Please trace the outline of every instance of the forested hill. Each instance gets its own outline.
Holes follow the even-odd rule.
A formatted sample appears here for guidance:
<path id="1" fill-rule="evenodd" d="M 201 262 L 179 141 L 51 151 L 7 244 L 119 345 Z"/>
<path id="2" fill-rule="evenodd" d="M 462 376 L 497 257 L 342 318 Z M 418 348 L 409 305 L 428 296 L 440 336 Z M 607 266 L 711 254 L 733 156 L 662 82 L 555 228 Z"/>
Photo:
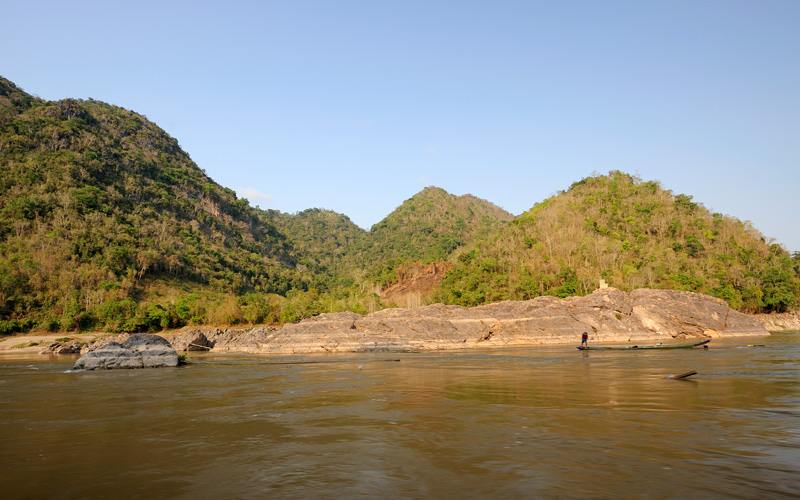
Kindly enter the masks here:
<path id="1" fill-rule="evenodd" d="M 349 310 L 365 314 L 385 306 L 376 292 L 394 284 L 394 289 L 412 290 L 418 301 L 470 305 L 542 295 L 584 295 L 595 289 L 600 275 L 612 286 L 627 290 L 643 287 L 691 290 L 720 297 L 743 311 L 781 311 L 798 306 L 800 294 L 799 262 L 778 245 L 771 245 L 749 224 L 709 211 L 688 196 L 674 194 L 653 183 L 618 172 L 586 178 L 516 218 L 490 202 L 469 195 L 455 196 L 435 187 L 423 189 L 366 232 L 344 215 L 317 208 L 294 214 L 258 210 L 209 178 L 169 135 L 141 114 L 93 100 L 46 101 L 28 94 L 0 76 L 0 334 L 32 328 L 50 330 L 99 329 L 115 331 L 152 331 L 194 324 L 225 325 L 290 322 L 321 313 Z M 436 270 L 423 288 L 413 286 L 415 268 Z M 435 283 L 446 270 L 446 277 L 437 289 Z"/>
<path id="2" fill-rule="evenodd" d="M 138 329 L 177 323 L 176 314 L 191 318 L 197 301 L 191 298 L 179 305 L 180 311 L 139 310 L 139 305 L 165 290 L 188 290 L 193 287 L 230 293 L 265 292 L 284 293 L 291 288 L 304 286 L 294 269 L 296 256 L 283 235 L 257 210 L 208 178 L 179 146 L 177 141 L 139 114 L 100 102 L 67 99 L 51 103 L 28 95 L 7 80 L 0 78 L 0 295 L 0 318 L 35 318 L 38 326 L 67 329 L 100 325 Z"/>
<path id="3" fill-rule="evenodd" d="M 436 187 L 427 187 L 406 201 L 368 231 L 359 228 L 346 216 L 328 210 L 310 209 L 294 214 L 287 214 L 272 210 L 265 211 L 267 218 L 286 234 L 291 244 L 301 256 L 302 269 L 315 270 L 315 285 L 324 289 L 333 286 L 347 286 L 357 283 L 368 288 L 373 284 L 384 286 L 396 279 L 396 269 L 419 263 L 425 264 L 448 259 L 452 252 L 458 248 L 482 240 L 513 219 L 513 215 L 489 202 L 470 195 L 456 196 Z"/>
<path id="4" fill-rule="evenodd" d="M 418 261 L 424 263 L 446 259 L 458 248 L 485 238 L 513 219 L 513 215 L 490 202 L 471 195 L 455 196 L 440 188 L 428 187 L 406 201 L 380 222 L 373 226 L 360 251 L 364 266 L 384 285 L 396 279 L 394 271 L 397 267 Z"/>
<path id="5" fill-rule="evenodd" d="M 451 250 L 485 236 L 500 222 L 513 217 L 485 201 L 468 196 L 456 197 L 431 187 L 409 200 L 369 233 L 355 225 L 346 216 L 317 208 L 293 214 L 258 210 L 209 178 L 167 133 L 138 113 L 94 100 L 65 99 L 51 103 L 28 94 L 0 76 L 0 333 L 28 329 L 68 330 L 93 328 L 120 331 L 156 330 L 198 323 L 233 324 L 293 321 L 325 311 L 352 310 L 367 312 L 380 307 L 375 280 L 384 279 L 401 263 L 445 258 Z"/>
<path id="6" fill-rule="evenodd" d="M 347 216 L 326 209 L 312 208 L 293 214 L 288 214 L 273 210 L 264 211 L 266 218 L 284 233 L 299 256 L 298 263 L 302 272 L 311 272 L 314 285 L 324 289 L 337 286 L 347 286 L 354 282 L 354 271 L 360 267 L 358 252 L 367 236 L 367 232 L 351 221 Z"/>
<path id="7" fill-rule="evenodd" d="M 597 288 L 600 275 L 611 286 L 626 290 L 644 287 L 695 291 L 722 298 L 735 308 L 745 311 L 781 311 L 797 307 L 800 288 L 797 254 L 793 258 L 780 245 L 767 243 L 759 232 L 749 224 L 708 210 L 689 196 L 665 190 L 657 181 L 644 181 L 620 172 L 612 172 L 608 175 L 596 175 L 574 183 L 568 190 L 538 203 L 492 237 L 455 260 L 455 266 L 444 279 L 438 300 L 456 304 L 473 305 L 507 299 L 526 299 L 545 294 L 559 296 L 584 295 Z"/>

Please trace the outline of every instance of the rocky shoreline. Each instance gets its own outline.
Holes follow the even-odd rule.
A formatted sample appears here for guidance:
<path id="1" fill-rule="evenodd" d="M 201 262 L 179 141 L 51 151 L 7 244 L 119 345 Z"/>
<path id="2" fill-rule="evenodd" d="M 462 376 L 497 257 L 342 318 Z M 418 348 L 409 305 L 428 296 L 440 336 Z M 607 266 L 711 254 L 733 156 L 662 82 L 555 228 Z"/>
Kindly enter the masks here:
<path id="1" fill-rule="evenodd" d="M 673 339 L 696 339 L 741 336 L 765 336 L 769 334 L 758 318 L 734 311 L 722 300 L 689 292 L 641 289 L 629 293 L 607 287 L 588 296 L 564 298 L 540 297 L 527 301 L 509 301 L 471 308 L 438 304 L 408 309 L 388 309 L 365 315 L 348 312 L 323 314 L 281 328 L 257 327 L 250 330 L 188 330 L 171 340 L 176 350 L 286 354 L 334 352 L 414 351 L 578 343 L 582 332 L 589 332 L 590 342 L 656 342 Z"/>
<path id="2" fill-rule="evenodd" d="M 742 336 L 767 336 L 770 330 L 800 330 L 800 317 L 796 312 L 777 315 L 747 315 L 731 309 L 720 299 L 690 292 L 643 289 L 628 292 L 606 287 L 586 296 L 565 298 L 541 297 L 526 301 L 509 301 L 470 308 L 438 304 L 407 309 L 388 309 L 365 315 L 348 312 L 323 314 L 278 328 L 261 326 L 249 329 L 193 329 L 163 334 L 177 351 L 236 352 L 266 354 L 291 354 L 329 352 L 412 351 L 554 344 L 577 344 L 583 331 L 589 332 L 590 343 L 642 343 Z M 113 335 L 96 334 L 70 343 L 42 341 L 40 346 L 18 350 L 48 354 L 85 354 L 113 342 L 124 343 L 131 334 Z M 13 339 L 0 349 L 8 351 Z"/>
<path id="3" fill-rule="evenodd" d="M 758 314 L 757 317 L 767 330 L 772 331 L 800 331 L 800 313 L 795 311 L 793 312 L 768 314 Z"/>

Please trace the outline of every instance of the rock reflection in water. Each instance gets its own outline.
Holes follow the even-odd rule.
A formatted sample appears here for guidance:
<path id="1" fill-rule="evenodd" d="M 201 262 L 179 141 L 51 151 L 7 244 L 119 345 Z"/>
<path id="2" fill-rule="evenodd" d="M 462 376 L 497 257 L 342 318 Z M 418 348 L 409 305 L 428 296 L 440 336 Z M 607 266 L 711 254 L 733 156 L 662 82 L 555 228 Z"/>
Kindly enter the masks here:
<path id="1" fill-rule="evenodd" d="M 800 437 L 797 424 L 800 413 L 800 350 L 796 334 L 779 334 L 769 339 L 761 349 L 739 349 L 746 341 L 722 343 L 710 350 L 578 353 L 572 346 L 441 353 L 248 358 L 195 355 L 195 364 L 178 369 L 131 372 L 65 373 L 68 363 L 0 359 L 0 468 L 7 498 L 101 498 L 110 497 L 236 498 L 359 497 L 442 498 L 517 497 L 672 498 L 796 498 L 800 493 Z M 665 376 L 692 370 L 700 372 L 690 380 L 669 380 Z"/>

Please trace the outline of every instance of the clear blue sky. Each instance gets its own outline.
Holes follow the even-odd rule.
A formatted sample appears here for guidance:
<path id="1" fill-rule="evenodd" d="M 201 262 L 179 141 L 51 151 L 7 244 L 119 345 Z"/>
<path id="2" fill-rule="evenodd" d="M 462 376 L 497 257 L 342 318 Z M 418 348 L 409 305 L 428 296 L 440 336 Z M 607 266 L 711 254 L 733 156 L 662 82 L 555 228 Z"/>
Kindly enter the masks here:
<path id="1" fill-rule="evenodd" d="M 666 189 L 690 195 L 710 209 L 743 219 L 790 250 L 800 251 L 800 0 L 553 1 L 321 0 L 249 1 L 32 1 L 7 3 L 2 10 L 0 73 L 30 93 L 46 99 L 93 98 L 142 113 L 167 131 L 215 181 L 240 193 L 256 205 L 292 213 L 314 206 L 346 214 L 357 224 L 367 229 L 427 185 L 436 185 L 456 195 L 471 193 L 518 214 L 583 177 L 616 169 L 660 182 Z"/>

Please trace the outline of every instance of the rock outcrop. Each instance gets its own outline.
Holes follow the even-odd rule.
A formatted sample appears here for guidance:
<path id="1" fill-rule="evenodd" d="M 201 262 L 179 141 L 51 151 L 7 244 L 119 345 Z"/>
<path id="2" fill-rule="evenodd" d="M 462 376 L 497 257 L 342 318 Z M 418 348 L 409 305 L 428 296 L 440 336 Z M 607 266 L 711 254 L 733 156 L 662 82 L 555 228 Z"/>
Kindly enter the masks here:
<path id="1" fill-rule="evenodd" d="M 427 294 L 436 286 L 440 285 L 447 271 L 454 266 L 446 261 L 428 263 L 424 265 L 418 262 L 407 266 L 400 266 L 396 271 L 398 280 L 379 294 L 383 304 L 395 304 L 401 307 L 416 307 L 421 305 L 423 296 Z"/>
<path id="2" fill-rule="evenodd" d="M 178 358 L 177 353 L 167 340 L 160 336 L 147 334 L 136 334 L 131 336 L 121 344 L 115 341 L 111 341 L 104 345 L 81 356 L 74 365 L 74 369 L 94 370 L 99 369 L 141 368 L 174 367 L 178 365 Z"/>
<path id="3" fill-rule="evenodd" d="M 177 351 L 207 351 L 213 348 L 214 342 L 208 340 L 204 332 L 195 329 L 184 332 L 172 338 L 171 343 L 172 347 Z"/>
<path id="4" fill-rule="evenodd" d="M 213 351 L 268 353 L 351 352 L 388 350 L 399 351 L 472 348 L 477 347 L 549 344 L 578 342 L 582 331 L 590 332 L 590 342 L 635 342 L 660 341 L 671 338 L 692 340 L 713 337 L 769 335 L 758 319 L 730 309 L 723 300 L 704 295 L 681 291 L 640 289 L 629 293 L 607 287 L 588 296 L 567 298 L 541 297 L 526 301 L 509 301 L 471 308 L 439 304 L 409 309 L 386 309 L 365 316 L 350 312 L 322 314 L 278 329 L 255 328 L 247 332 L 216 331 L 206 335 L 210 342 L 214 336 Z"/>
<path id="5" fill-rule="evenodd" d="M 202 331 L 195 329 L 184 332 L 175 336 L 170 343 L 178 351 L 207 351 L 213 349 L 220 351 L 242 350 L 246 347 L 253 347 L 258 345 L 258 340 L 270 332 L 277 331 L 275 327 L 258 327 L 249 331 L 234 329 Z"/>
<path id="6" fill-rule="evenodd" d="M 800 331 L 800 313 L 796 312 L 781 313 L 763 314 L 756 315 L 767 330 L 772 331 Z"/>
<path id="7" fill-rule="evenodd" d="M 40 351 L 40 354 L 65 355 L 68 354 L 79 354 L 82 348 L 79 341 L 74 341 L 68 344 L 64 342 L 57 342 L 59 341 L 49 344 Z"/>
<path id="8" fill-rule="evenodd" d="M 95 341 L 85 345 L 82 347 L 80 352 L 82 355 L 96 350 L 112 342 L 115 342 L 121 344 L 123 343 L 133 335 L 128 333 L 127 333 L 123 333 L 115 336 L 107 336 L 101 337 L 96 340 Z"/>

